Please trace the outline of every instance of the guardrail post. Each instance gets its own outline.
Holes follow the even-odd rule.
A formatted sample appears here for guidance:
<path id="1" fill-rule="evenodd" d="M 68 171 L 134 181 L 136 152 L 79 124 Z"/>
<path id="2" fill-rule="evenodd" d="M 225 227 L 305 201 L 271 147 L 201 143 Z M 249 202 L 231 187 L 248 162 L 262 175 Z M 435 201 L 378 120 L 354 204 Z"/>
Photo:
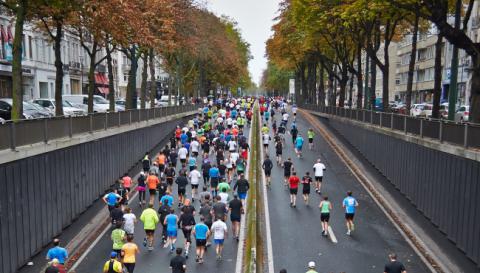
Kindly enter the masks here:
<path id="1" fill-rule="evenodd" d="M 392 129 L 393 131 L 394 125 L 394 115 L 392 112 L 390 115 L 390 129 Z"/>
<path id="2" fill-rule="evenodd" d="M 422 139 L 424 135 L 423 131 L 424 127 L 424 120 L 422 119 L 420 119 L 420 136 Z"/>
<path id="3" fill-rule="evenodd" d="M 407 134 L 407 117 L 405 114 L 404 118 L 403 122 L 404 120 L 404 134 Z"/>
<path id="4" fill-rule="evenodd" d="M 108 128 L 108 114 L 110 113 L 106 112 L 105 113 L 105 118 L 104 129 L 107 130 Z"/>
<path id="5" fill-rule="evenodd" d="M 465 123 L 464 132 L 464 148 L 468 148 L 468 127 L 469 127 L 468 123 Z"/>
<path id="6" fill-rule="evenodd" d="M 68 127 L 69 131 L 69 138 L 72 138 L 73 136 L 73 118 L 70 114 L 69 119 L 69 123 L 68 121 L 69 127 L 68 125 L 69 129 Z"/>
<path id="7" fill-rule="evenodd" d="M 118 127 L 122 126 L 121 125 L 121 112 L 117 112 L 118 114 Z"/>
<path id="8" fill-rule="evenodd" d="M 382 127 L 383 122 L 382 117 L 383 119 L 383 114 L 384 113 L 380 112 L 379 123 L 380 127 Z"/>
<path id="9" fill-rule="evenodd" d="M 15 151 L 16 147 L 16 127 L 15 122 L 11 122 L 10 125 L 10 147 L 12 151 Z"/>
<path id="10" fill-rule="evenodd" d="M 48 143 L 48 126 L 47 121 L 48 119 L 46 118 L 44 119 L 43 120 L 43 133 L 44 143 Z"/>
<path id="11" fill-rule="evenodd" d="M 443 140 L 443 121 L 440 120 L 439 129 L 439 140 L 442 144 Z"/>
<path id="12" fill-rule="evenodd" d="M 370 110 L 370 123 L 373 124 L 373 110 Z"/>
<path id="13" fill-rule="evenodd" d="M 89 117 L 89 132 L 92 133 L 93 133 L 93 115 L 92 113 Z"/>
<path id="14" fill-rule="evenodd" d="M 363 122 L 365 122 L 365 111 L 362 111 L 363 118 Z"/>
<path id="15" fill-rule="evenodd" d="M 129 124 L 133 123 L 132 122 L 132 111 L 134 110 L 129 110 Z"/>

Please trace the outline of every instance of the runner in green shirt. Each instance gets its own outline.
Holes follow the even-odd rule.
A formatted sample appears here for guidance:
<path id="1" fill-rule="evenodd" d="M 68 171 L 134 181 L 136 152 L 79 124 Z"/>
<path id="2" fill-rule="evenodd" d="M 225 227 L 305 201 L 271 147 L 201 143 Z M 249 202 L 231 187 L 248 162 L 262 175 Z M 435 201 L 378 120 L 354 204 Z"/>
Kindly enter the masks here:
<path id="1" fill-rule="evenodd" d="M 223 180 L 222 182 L 218 184 L 217 189 L 219 192 L 223 192 L 224 188 L 226 193 L 227 192 L 230 191 L 231 188 L 229 184 Z"/>
<path id="2" fill-rule="evenodd" d="M 112 231 L 111 236 L 111 238 L 113 242 L 112 250 L 120 254 L 122 248 L 125 243 L 126 237 L 126 233 L 122 228 L 121 230 L 122 224 L 121 222 L 120 222 L 116 224 L 116 228 Z"/>
<path id="3" fill-rule="evenodd" d="M 315 135 L 315 134 L 312 128 L 309 128 L 309 130 L 307 132 L 308 141 L 309 145 L 309 150 L 312 150 L 313 148 L 313 139 Z"/>
<path id="4" fill-rule="evenodd" d="M 331 202 L 329 201 L 327 196 L 325 196 L 321 202 L 320 201 L 319 207 L 321 211 L 322 234 L 323 236 L 327 236 L 328 234 L 328 224 L 330 217 L 330 212 L 333 208 Z"/>

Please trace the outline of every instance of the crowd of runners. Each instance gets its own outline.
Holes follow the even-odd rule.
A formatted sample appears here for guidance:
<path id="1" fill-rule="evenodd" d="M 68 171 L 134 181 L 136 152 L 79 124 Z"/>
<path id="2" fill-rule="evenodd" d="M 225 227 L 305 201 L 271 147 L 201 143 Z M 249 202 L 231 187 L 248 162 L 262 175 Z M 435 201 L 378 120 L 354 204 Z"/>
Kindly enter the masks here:
<path id="1" fill-rule="evenodd" d="M 222 259 L 222 251 L 228 237 L 232 237 L 234 242 L 238 242 L 241 218 L 244 211 L 244 204 L 250 184 L 246 178 L 247 163 L 250 149 L 246 133 L 251 123 L 254 100 L 250 98 L 217 100 L 205 106 L 200 114 L 189 120 L 184 127 L 178 126 L 168 144 L 156 155 L 151 157 L 147 153 L 142 161 L 143 170 L 136 179 L 136 189 L 138 193 L 138 201 L 133 202 L 129 200 L 133 186 L 133 179 L 126 174 L 117 183 L 103 198 L 110 212 L 113 229 L 111 233 L 112 249 L 109 260 L 105 262 L 103 269 L 105 273 L 125 272 L 133 273 L 136 265 L 136 256 L 142 251 L 154 251 L 157 247 L 176 254 L 172 257 L 170 265 L 172 272 L 185 272 L 187 260 L 193 250 L 196 262 L 200 264 L 204 263 L 204 254 L 210 245 L 214 243 L 217 260 Z M 139 216 L 132 213 L 132 206 L 140 206 L 144 209 Z M 143 249 L 134 243 L 134 237 L 143 236 Z M 178 232 L 183 232 L 184 242 L 177 243 Z M 135 230 L 136 221 L 143 223 L 143 230 Z M 230 221 L 231 231 L 226 226 Z"/>
<path id="2" fill-rule="evenodd" d="M 102 199 L 108 207 L 113 228 L 110 235 L 112 246 L 110 257 L 103 266 L 103 273 L 135 272 L 136 256 L 142 251 L 153 251 L 158 248 L 173 255 L 169 266 L 172 272 L 186 272 L 186 260 L 192 251 L 198 265 L 204 262 L 204 255 L 210 245 L 214 245 L 217 260 L 221 260 L 223 247 L 228 237 L 232 237 L 232 243 L 239 241 L 240 222 L 244 212 L 245 202 L 250 185 L 246 177 L 248 157 L 250 149 L 246 133 L 252 123 L 254 99 L 248 98 L 212 101 L 183 127 L 177 127 L 168 144 L 156 155 L 151 157 L 147 152 L 142 161 L 143 171 L 134 179 L 126 173 Z M 347 236 L 356 229 L 353 221 L 358 204 L 351 191 L 346 192 L 342 203 L 336 205 L 331 202 L 322 187 L 326 166 L 320 158 L 313 162 L 311 172 L 299 173 L 291 158 L 295 156 L 305 164 L 302 154 L 305 140 L 297 124 L 297 106 L 289 106 L 283 98 L 262 98 L 258 100 L 261 119 L 261 137 L 264 159 L 261 165 L 264 172 L 267 187 L 283 187 L 289 192 L 290 207 L 296 208 L 300 186 L 305 206 L 309 206 L 312 189 L 319 197 L 321 235 L 328 237 L 331 213 L 334 207 L 343 207 Z M 64 272 L 63 265 L 68 256 L 57 239 L 47 258 L 53 261 L 47 273 Z M 385 268 L 385 272 L 405 272 L 403 265 L 396 261 L 396 254 L 390 254 L 390 262 Z M 306 135 L 309 151 L 315 146 L 315 131 L 308 127 Z M 283 171 L 283 181 L 272 181 L 271 176 L 276 164 L 277 171 Z M 308 272 L 315 273 L 315 261 L 308 262 Z M 286 145 L 292 145 L 295 154 L 284 154 Z M 143 238 L 143 248 L 134 243 L 134 237 Z M 135 215 L 132 209 L 135 205 L 142 208 L 141 214 Z M 135 224 L 140 220 L 144 230 L 135 230 Z M 177 243 L 178 232 L 183 232 L 183 242 Z M 138 200 L 131 200 L 134 188 L 138 193 Z M 275 159 L 269 157 L 269 149 L 275 150 Z M 284 268 L 280 272 L 288 272 Z M 226 226 L 230 224 L 231 230 Z"/>

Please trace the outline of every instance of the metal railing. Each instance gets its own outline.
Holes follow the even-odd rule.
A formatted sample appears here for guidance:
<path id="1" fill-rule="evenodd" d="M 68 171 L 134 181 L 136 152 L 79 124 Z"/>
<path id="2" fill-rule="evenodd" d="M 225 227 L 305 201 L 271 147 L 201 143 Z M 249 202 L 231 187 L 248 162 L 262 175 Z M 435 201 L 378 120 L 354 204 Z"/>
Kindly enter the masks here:
<path id="1" fill-rule="evenodd" d="M 382 128 L 386 128 L 423 138 L 428 138 L 436 140 L 440 142 L 446 142 L 451 144 L 460 145 L 466 148 L 480 148 L 480 124 L 458 123 L 446 120 L 413 117 L 394 113 L 379 112 L 362 109 L 354 109 L 307 104 L 302 106 L 304 109 L 332 115 L 378 126 Z"/>
<path id="2" fill-rule="evenodd" d="M 137 109 L 120 112 L 95 113 L 76 117 L 56 117 L 40 119 L 24 120 L 13 122 L 8 122 L 4 124 L 0 124 L 0 150 L 10 149 L 13 150 L 20 146 L 38 143 L 47 143 L 52 140 L 69 137 L 70 138 L 79 134 L 90 133 L 133 124 L 134 123 L 151 120 L 164 117 L 175 114 L 188 112 L 198 109 L 199 105 L 181 105 L 179 106 L 173 106 L 145 109 Z"/>

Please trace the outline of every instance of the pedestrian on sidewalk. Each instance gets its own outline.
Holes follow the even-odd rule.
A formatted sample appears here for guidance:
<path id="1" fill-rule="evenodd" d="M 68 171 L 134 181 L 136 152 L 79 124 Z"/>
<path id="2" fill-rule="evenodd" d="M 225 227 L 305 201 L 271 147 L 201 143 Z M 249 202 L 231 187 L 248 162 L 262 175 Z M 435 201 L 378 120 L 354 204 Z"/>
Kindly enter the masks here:
<path id="1" fill-rule="evenodd" d="M 391 253 L 390 255 L 389 253 L 389 258 L 390 262 L 386 264 L 384 269 L 384 273 L 407 273 L 407 272 L 404 265 L 401 262 L 397 261 L 397 256 L 395 253 Z"/>
<path id="2" fill-rule="evenodd" d="M 138 247 L 133 241 L 134 238 L 133 235 L 127 235 L 127 243 L 123 245 L 122 249 L 121 250 L 121 257 L 123 257 L 123 263 L 128 272 L 129 273 L 133 273 L 135 268 L 136 260 L 136 256 L 139 252 L 139 248 Z"/>
<path id="3" fill-rule="evenodd" d="M 47 251 L 47 260 L 54 261 L 52 260 L 56 259 L 58 260 L 58 264 L 57 266 L 59 270 L 60 273 L 64 273 L 65 269 L 64 265 L 66 261 L 68 258 L 68 253 L 66 249 L 62 247 L 60 247 L 60 240 L 56 237 L 53 241 L 53 247 Z"/>
<path id="4" fill-rule="evenodd" d="M 151 251 L 153 250 L 154 237 L 154 233 L 156 229 L 156 227 L 159 221 L 159 218 L 157 213 L 153 208 L 153 204 L 149 204 L 147 209 L 145 209 L 142 213 L 140 217 L 140 219 L 143 223 L 146 236 L 144 240 L 144 244 L 145 248 L 148 244 L 148 250 Z"/>
<path id="5" fill-rule="evenodd" d="M 328 201 L 328 196 L 325 196 L 321 202 L 320 201 L 319 207 L 321 211 L 322 234 L 322 235 L 327 237 L 328 233 L 328 228 L 330 216 L 330 212 L 332 209 L 333 208 L 331 203 L 332 202 Z"/>

